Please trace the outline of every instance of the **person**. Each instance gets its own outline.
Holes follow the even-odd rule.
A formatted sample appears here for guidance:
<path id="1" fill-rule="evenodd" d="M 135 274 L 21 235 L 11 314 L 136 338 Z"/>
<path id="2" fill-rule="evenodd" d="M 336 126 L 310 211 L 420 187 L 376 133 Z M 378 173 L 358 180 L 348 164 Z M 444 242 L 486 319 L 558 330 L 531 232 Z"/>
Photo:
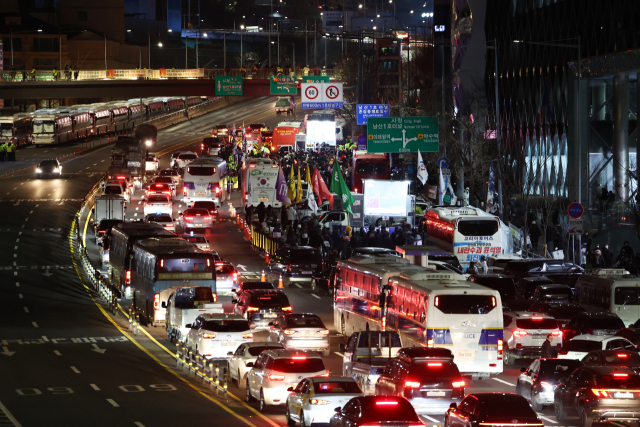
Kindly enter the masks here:
<path id="1" fill-rule="evenodd" d="M 476 266 L 476 262 L 472 261 L 471 261 L 466 271 L 464 272 L 467 274 L 477 274 L 478 272 L 478 270 Z"/>
<path id="2" fill-rule="evenodd" d="M 604 263 L 607 268 L 611 268 L 613 265 L 613 256 L 614 258 L 613 252 L 610 248 L 609 244 L 607 243 L 606 243 L 602 252 L 602 256 L 604 260 Z"/>
<path id="3" fill-rule="evenodd" d="M 287 208 L 287 225 L 291 225 L 294 221 L 298 219 L 297 216 L 298 218 L 297 212 L 293 204 Z"/>
<path id="4" fill-rule="evenodd" d="M 486 257 L 483 255 L 482 255 L 478 264 L 478 267 L 481 273 L 484 274 L 488 274 L 488 266 L 486 261 Z"/>
<path id="5" fill-rule="evenodd" d="M 606 187 L 602 187 L 601 192 L 600 198 L 601 204 L 601 211 L 603 212 L 608 208 L 607 204 L 608 200 L 608 195 Z"/>
<path id="6" fill-rule="evenodd" d="M 633 259 L 635 256 L 633 248 L 630 246 L 629 241 L 624 241 L 623 247 L 621 248 L 620 253 L 620 257 L 625 256 L 629 258 L 629 259 Z"/>
<path id="7" fill-rule="evenodd" d="M 553 351 L 552 353 L 551 343 L 553 339 L 553 335 L 552 334 L 548 334 L 546 338 L 541 347 L 542 347 L 542 351 L 541 356 L 543 358 L 553 358 L 554 356 Z"/>
<path id="8" fill-rule="evenodd" d="M 531 242 L 532 249 L 533 251 L 537 251 L 538 247 L 538 243 L 541 233 L 536 221 L 532 221 L 530 226 L 529 229 L 529 234 Z"/>
<path id="9" fill-rule="evenodd" d="M 351 255 L 351 241 L 350 243 L 351 235 L 351 227 L 347 226 L 341 240 L 341 249 L 342 259 L 349 259 Z"/>
<path id="10" fill-rule="evenodd" d="M 417 232 L 413 231 L 409 230 L 411 231 L 407 231 L 405 235 L 405 245 L 409 246 L 414 245 L 415 245 L 415 239 L 413 233 L 415 232 L 417 235 Z"/>
<path id="11" fill-rule="evenodd" d="M 264 220 L 266 215 L 266 207 L 264 203 L 265 202 L 260 202 L 258 206 L 257 207 L 258 219 L 261 224 Z"/>
<path id="12" fill-rule="evenodd" d="M 54 80 L 58 80 L 58 73 L 57 69 L 54 68 L 53 71 L 53 78 Z"/>
<path id="13" fill-rule="evenodd" d="M 35 81 L 36 79 L 36 72 L 35 68 L 32 68 L 31 73 L 30 71 L 31 80 Z"/>
<path id="14" fill-rule="evenodd" d="M 7 146 L 7 157 L 8 155 L 7 161 L 15 162 L 16 159 L 15 152 L 16 149 L 14 144 L 11 141 Z"/>
<path id="15" fill-rule="evenodd" d="M 394 250 L 395 248 L 393 241 L 388 232 L 385 226 L 381 226 L 381 247 L 383 247 L 389 249 Z"/>
<path id="16" fill-rule="evenodd" d="M 587 248 L 587 244 L 585 243 L 583 243 L 581 250 L 581 267 L 586 269 L 588 251 Z"/>
<path id="17" fill-rule="evenodd" d="M 251 223 L 252 213 L 252 206 L 248 205 L 245 208 L 245 221 L 248 225 L 249 224 Z"/>
<path id="18" fill-rule="evenodd" d="M 606 266 L 601 250 L 598 248 L 594 250 L 593 254 L 592 263 L 591 263 L 593 268 L 606 268 Z"/>
<path id="19" fill-rule="evenodd" d="M 6 161 L 6 152 L 7 148 L 5 143 L 3 141 L 1 145 L 0 143 L 0 161 Z"/>

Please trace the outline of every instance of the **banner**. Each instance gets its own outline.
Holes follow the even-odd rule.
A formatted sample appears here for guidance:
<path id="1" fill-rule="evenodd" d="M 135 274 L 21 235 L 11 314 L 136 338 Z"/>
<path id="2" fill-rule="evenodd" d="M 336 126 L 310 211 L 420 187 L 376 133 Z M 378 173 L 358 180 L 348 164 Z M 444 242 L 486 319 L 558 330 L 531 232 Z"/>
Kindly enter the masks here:
<path id="1" fill-rule="evenodd" d="M 90 80 L 103 79 L 107 78 L 107 71 L 105 70 L 82 70 L 78 72 L 78 76 L 77 80 Z"/>
<path id="2" fill-rule="evenodd" d="M 190 69 L 172 69 L 160 68 L 160 78 L 199 78 L 204 77 L 204 68 Z"/>
<path id="3" fill-rule="evenodd" d="M 147 78 L 151 78 L 152 76 L 151 70 L 143 69 L 129 69 L 125 70 L 107 70 L 107 77 L 117 79 L 130 79 Z"/>

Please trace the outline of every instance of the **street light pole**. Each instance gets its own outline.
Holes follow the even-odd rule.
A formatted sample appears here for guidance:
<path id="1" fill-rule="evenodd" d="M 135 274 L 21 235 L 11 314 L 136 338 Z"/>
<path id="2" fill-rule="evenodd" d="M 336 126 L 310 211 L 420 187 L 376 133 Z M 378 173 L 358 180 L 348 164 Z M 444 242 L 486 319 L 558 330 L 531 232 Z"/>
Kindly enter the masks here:
<path id="1" fill-rule="evenodd" d="M 188 36 L 185 35 L 185 69 L 188 69 Z"/>

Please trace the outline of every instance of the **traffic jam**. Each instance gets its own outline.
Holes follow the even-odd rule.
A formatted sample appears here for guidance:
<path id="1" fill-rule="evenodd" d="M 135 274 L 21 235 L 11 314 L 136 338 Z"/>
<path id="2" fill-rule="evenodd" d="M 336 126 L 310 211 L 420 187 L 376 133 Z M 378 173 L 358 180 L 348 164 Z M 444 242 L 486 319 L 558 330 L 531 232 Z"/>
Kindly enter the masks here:
<path id="1" fill-rule="evenodd" d="M 595 423 L 640 423 L 640 280 L 621 267 L 586 269 L 584 264 L 555 257 L 528 256 L 514 244 L 511 228 L 493 213 L 462 203 L 438 203 L 404 180 L 395 179 L 388 155 L 369 153 L 342 133 L 345 125 L 328 110 L 309 114 L 302 121 L 286 120 L 271 129 L 264 123 L 216 124 L 202 140 L 172 152 L 156 152 L 157 131 L 141 125 L 132 136 L 120 136 L 111 151 L 109 167 L 92 208 L 91 220 L 99 269 L 120 291 L 120 303 L 140 314 L 140 323 L 166 344 L 181 345 L 203 359 L 225 362 L 231 392 L 283 425 L 347 427 L 398 426 L 472 426 L 529 427 L 559 425 L 590 427 Z M 39 174 L 60 174 L 60 164 L 42 162 Z M 236 245 L 244 256 L 221 257 L 227 246 Z M 285 113 L 296 100 L 281 100 L 275 105 Z M 240 232 L 244 223 L 251 233 Z"/>

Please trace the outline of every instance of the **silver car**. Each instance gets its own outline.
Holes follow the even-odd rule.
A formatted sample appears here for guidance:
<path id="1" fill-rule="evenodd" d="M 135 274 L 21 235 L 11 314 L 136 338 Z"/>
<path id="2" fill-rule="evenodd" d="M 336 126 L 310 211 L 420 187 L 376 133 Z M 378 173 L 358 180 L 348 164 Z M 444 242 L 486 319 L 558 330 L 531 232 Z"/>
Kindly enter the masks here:
<path id="1" fill-rule="evenodd" d="M 288 349 L 293 349 L 310 350 L 322 352 L 323 356 L 329 356 L 330 352 L 330 346 L 329 331 L 325 326 L 321 319 L 315 314 L 282 314 L 273 322 L 269 324 L 269 341 L 281 343 Z"/>

